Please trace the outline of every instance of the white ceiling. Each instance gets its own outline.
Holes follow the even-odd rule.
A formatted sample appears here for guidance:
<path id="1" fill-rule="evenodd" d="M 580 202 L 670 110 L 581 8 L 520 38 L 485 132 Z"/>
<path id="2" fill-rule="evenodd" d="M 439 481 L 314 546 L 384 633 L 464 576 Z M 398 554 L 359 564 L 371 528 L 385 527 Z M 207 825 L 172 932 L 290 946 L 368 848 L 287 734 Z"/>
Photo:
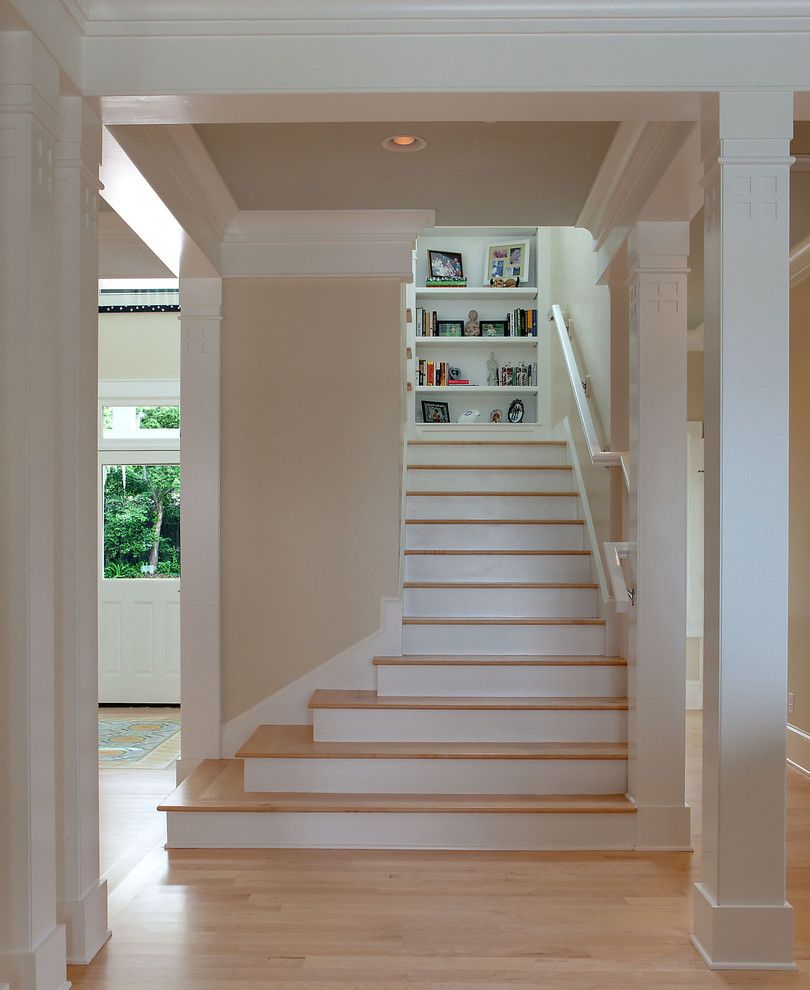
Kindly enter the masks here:
<path id="1" fill-rule="evenodd" d="M 435 209 L 440 225 L 574 225 L 616 130 L 614 122 L 571 123 L 522 121 L 490 123 L 476 122 L 207 124 L 196 127 L 203 143 L 241 210 Z M 382 139 L 397 133 L 413 133 L 428 139 L 428 148 L 418 153 L 392 153 L 381 149 Z"/>

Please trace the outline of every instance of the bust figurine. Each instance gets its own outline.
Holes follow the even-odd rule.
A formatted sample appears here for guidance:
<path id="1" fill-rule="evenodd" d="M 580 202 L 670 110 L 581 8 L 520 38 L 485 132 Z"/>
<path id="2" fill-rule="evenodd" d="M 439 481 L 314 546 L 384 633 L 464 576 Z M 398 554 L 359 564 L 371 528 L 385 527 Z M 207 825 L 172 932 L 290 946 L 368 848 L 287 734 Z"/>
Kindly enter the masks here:
<path id="1" fill-rule="evenodd" d="M 487 379 L 487 384 L 490 386 L 498 386 L 498 364 L 492 351 L 490 357 L 487 363 L 488 374 Z"/>
<path id="2" fill-rule="evenodd" d="M 481 330 L 477 310 L 471 310 L 468 315 L 468 319 L 464 326 L 464 336 L 471 337 L 476 337 L 481 336 Z"/>

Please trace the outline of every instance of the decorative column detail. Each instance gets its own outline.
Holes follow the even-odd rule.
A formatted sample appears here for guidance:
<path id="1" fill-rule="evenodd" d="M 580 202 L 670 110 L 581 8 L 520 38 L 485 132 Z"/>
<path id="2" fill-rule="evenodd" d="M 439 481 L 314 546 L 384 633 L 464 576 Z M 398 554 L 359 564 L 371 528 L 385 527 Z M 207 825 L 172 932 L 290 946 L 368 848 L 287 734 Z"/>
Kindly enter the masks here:
<path id="1" fill-rule="evenodd" d="M 0 981 L 18 990 L 62 990 L 66 985 L 65 929 L 56 919 L 55 685 L 54 606 L 57 459 L 55 442 L 57 361 L 60 331 L 56 298 L 58 280 L 54 185 L 54 160 L 59 100 L 59 67 L 32 33 L 0 31 L 0 58 L 4 85 L 0 87 L 0 301 L 4 318 L 0 322 L 0 506 L 0 679 L 4 687 L 0 693 L 0 790 L 0 891 Z"/>
<path id="2" fill-rule="evenodd" d="M 793 913 L 785 898 L 785 731 L 787 676 L 789 268 L 789 143 L 792 132 L 793 100 L 788 92 L 722 93 L 706 101 L 702 123 L 705 203 L 705 574 L 703 844 L 702 881 L 695 887 L 693 940 L 710 967 L 792 969 Z"/>
<path id="3" fill-rule="evenodd" d="M 56 207 L 60 286 L 58 372 L 57 376 L 59 473 L 56 577 L 57 733 L 60 744 L 57 751 L 57 891 L 59 920 L 66 924 L 69 963 L 88 964 L 108 938 L 106 882 L 100 882 L 99 871 L 97 739 L 98 661 L 97 447 L 98 275 L 97 218 L 102 125 L 80 96 L 60 98 L 60 140 L 56 147 Z"/>
<path id="4" fill-rule="evenodd" d="M 690 815 L 684 800 L 685 748 L 686 520 L 686 286 L 689 227 L 688 222 L 639 222 L 631 229 L 628 242 L 630 281 L 629 377 L 630 381 L 630 464 L 631 486 L 626 537 L 637 544 L 635 567 L 637 598 L 628 622 L 629 729 L 630 751 L 628 791 L 638 805 L 636 845 L 640 849 L 690 849 Z"/>
<path id="5" fill-rule="evenodd" d="M 181 524 L 183 533 L 181 571 L 181 697 L 183 716 L 182 755 L 176 767 L 179 782 L 202 760 L 220 756 L 220 540 L 220 341 L 222 278 L 180 278 L 180 290 L 182 345 L 181 360 Z"/>

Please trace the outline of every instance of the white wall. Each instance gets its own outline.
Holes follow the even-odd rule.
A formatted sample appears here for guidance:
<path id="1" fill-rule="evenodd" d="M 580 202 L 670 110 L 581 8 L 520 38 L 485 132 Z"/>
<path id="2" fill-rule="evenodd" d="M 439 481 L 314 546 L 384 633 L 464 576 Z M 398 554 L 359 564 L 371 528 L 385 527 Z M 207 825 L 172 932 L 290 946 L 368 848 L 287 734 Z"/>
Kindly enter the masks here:
<path id="1" fill-rule="evenodd" d="M 99 379 L 127 379 L 132 380 L 169 379 L 180 380 L 180 330 L 179 313 L 99 313 Z"/>

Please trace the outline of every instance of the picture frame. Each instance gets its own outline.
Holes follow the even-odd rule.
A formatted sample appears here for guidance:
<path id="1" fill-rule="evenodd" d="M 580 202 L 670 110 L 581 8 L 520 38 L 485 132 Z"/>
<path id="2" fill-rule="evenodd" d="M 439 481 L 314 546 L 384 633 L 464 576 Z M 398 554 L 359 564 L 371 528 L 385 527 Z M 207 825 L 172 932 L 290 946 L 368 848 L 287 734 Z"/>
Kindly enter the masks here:
<path id="1" fill-rule="evenodd" d="M 508 334 L 508 321 L 504 320 L 494 320 L 484 319 L 480 321 L 481 336 L 486 337 L 506 337 Z"/>
<path id="2" fill-rule="evenodd" d="M 454 338 L 463 336 L 463 332 L 464 324 L 462 320 L 437 320 L 437 337 L 449 337 Z"/>
<path id="3" fill-rule="evenodd" d="M 462 254 L 458 252 L 433 250 L 428 250 L 429 272 L 429 278 L 436 279 L 459 280 L 464 279 Z"/>
<path id="4" fill-rule="evenodd" d="M 422 400 L 421 402 L 423 423 L 450 423 L 449 408 L 448 402 L 438 402 L 430 400 Z"/>
<path id="5" fill-rule="evenodd" d="M 507 418 L 510 423 L 522 423 L 525 412 L 524 402 L 520 399 L 514 399 L 510 405 L 507 414 Z"/>
<path id="6" fill-rule="evenodd" d="M 489 245 L 487 252 L 487 262 L 485 270 L 485 285 L 491 285 L 503 280 L 515 280 L 515 285 L 528 284 L 529 280 L 530 248 L 530 241 L 514 241 Z"/>

